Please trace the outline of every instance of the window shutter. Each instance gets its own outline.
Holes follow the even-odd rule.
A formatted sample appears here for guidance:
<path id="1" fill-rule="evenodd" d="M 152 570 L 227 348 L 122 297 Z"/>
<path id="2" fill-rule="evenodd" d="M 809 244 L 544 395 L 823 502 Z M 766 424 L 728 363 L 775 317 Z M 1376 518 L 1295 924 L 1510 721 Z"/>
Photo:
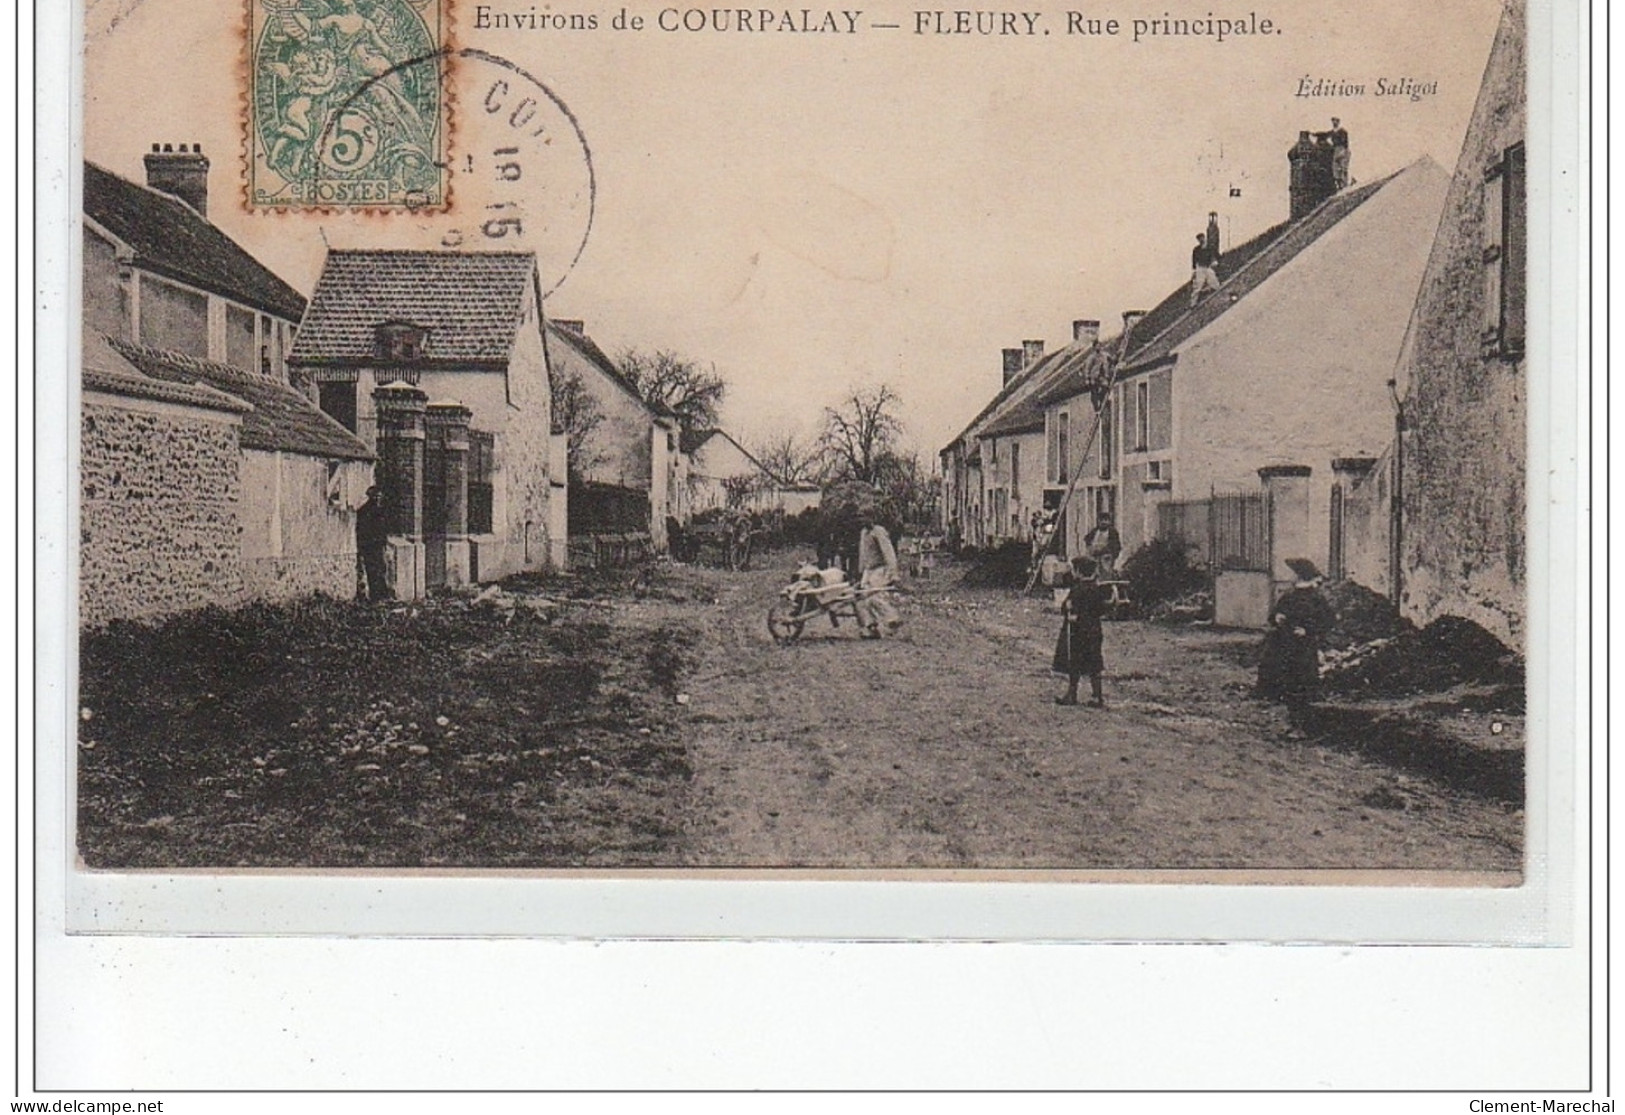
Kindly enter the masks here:
<path id="1" fill-rule="evenodd" d="M 1500 327 L 1503 353 L 1510 355 L 1521 354 L 1524 348 L 1527 256 L 1525 149 L 1522 143 L 1507 150 L 1502 179 L 1502 238 Z"/>

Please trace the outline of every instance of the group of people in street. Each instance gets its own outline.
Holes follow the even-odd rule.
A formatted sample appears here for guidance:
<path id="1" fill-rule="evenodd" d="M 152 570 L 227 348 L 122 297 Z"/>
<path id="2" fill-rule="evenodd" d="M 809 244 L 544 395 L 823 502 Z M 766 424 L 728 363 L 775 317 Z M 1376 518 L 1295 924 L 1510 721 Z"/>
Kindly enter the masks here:
<path id="1" fill-rule="evenodd" d="M 1271 609 L 1261 651 L 1254 693 L 1257 698 L 1286 705 L 1294 732 L 1301 731 L 1304 711 L 1318 696 L 1320 687 L 1319 654 L 1322 641 L 1335 625 L 1336 616 L 1320 589 L 1324 577 L 1311 560 L 1292 558 L 1286 563 L 1295 576 L 1294 586 L 1277 599 Z M 1105 669 L 1103 620 L 1109 608 L 1108 588 L 1101 582 L 1108 578 L 1101 560 L 1086 553 L 1071 560 L 1071 585 L 1061 606 L 1062 622 L 1055 647 L 1051 669 L 1067 678 L 1066 693 L 1055 698 L 1056 705 L 1078 705 L 1081 678 L 1089 677 L 1091 696 L 1089 707 L 1105 708 L 1102 678 Z"/>

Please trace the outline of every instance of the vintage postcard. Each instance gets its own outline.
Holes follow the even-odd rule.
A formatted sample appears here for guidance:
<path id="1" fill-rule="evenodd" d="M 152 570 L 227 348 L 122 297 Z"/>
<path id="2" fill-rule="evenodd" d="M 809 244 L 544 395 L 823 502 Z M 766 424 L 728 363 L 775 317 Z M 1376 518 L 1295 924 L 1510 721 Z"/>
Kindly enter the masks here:
<path id="1" fill-rule="evenodd" d="M 1044 935 L 1158 935 L 1139 905 L 1112 922 L 1110 883 L 1266 885 L 1279 902 L 1311 883 L 1343 933 L 1381 937 L 1368 888 L 1399 888 L 1449 909 L 1418 938 L 1547 939 L 1522 916 L 1567 894 L 1577 739 L 1540 648 L 1561 617 L 1530 601 L 1550 571 L 1551 409 L 1553 293 L 1531 244 L 1549 243 L 1553 157 L 1531 124 L 1531 22 L 1522 0 L 1362 0 L 1221 11 L 1194 3 L 1034 9 L 788 8 L 400 0 L 89 0 L 84 14 L 75 550 L 77 653 L 69 844 L 81 926 L 163 924 L 126 885 L 157 873 L 179 894 L 204 876 L 250 890 L 292 872 L 320 890 L 356 876 L 435 880 L 888 881 L 911 883 L 1067 884 L 1099 917 L 1045 923 Z M 1227 932 L 1315 938 L 1289 911 Z"/>

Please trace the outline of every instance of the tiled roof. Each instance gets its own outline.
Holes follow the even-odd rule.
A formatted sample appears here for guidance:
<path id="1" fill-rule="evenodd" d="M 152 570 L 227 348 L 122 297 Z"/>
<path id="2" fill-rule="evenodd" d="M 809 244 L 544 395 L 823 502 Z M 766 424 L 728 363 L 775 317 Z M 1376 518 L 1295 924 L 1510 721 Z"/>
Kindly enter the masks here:
<path id="1" fill-rule="evenodd" d="M 375 359 L 375 328 L 387 322 L 409 322 L 428 330 L 424 362 L 503 363 L 509 358 L 524 303 L 525 291 L 535 271 L 535 256 L 529 252 L 453 252 L 388 250 L 330 250 L 289 359 L 298 364 L 365 362 Z"/>
<path id="2" fill-rule="evenodd" d="M 664 404 L 651 402 L 643 398 L 638 389 L 613 360 L 586 334 L 564 326 L 555 321 L 548 321 L 548 334 L 557 338 L 595 366 L 613 383 L 627 394 L 640 402 L 657 415 L 674 418 L 676 412 Z"/>
<path id="3" fill-rule="evenodd" d="M 1033 379 L 1031 390 L 1002 413 L 998 413 L 981 428 L 979 436 L 1006 436 L 1043 430 L 1045 424 L 1044 411 L 1045 400 L 1052 394 L 1057 384 L 1081 374 L 1089 364 L 1089 355 L 1095 346 L 1081 347 L 1074 345 L 1057 351 Z"/>
<path id="4" fill-rule="evenodd" d="M 195 406 L 230 413 L 247 413 L 253 409 L 248 403 L 203 384 L 172 382 L 154 379 L 143 374 L 121 354 L 114 350 L 110 341 L 103 335 L 87 330 L 84 337 L 80 380 L 84 390 Z"/>
<path id="5" fill-rule="evenodd" d="M 305 311 L 306 299 L 220 230 L 176 197 L 128 181 L 88 161 L 85 165 L 83 213 L 131 249 L 139 267 L 296 322 Z"/>
<path id="6" fill-rule="evenodd" d="M 1054 366 L 1069 349 L 1059 349 L 1044 355 L 1010 378 L 949 445 L 949 447 L 970 437 L 1009 400 Z"/>
<path id="7" fill-rule="evenodd" d="M 1336 194 L 1300 220 L 1277 225 L 1222 255 L 1219 268 L 1220 287 L 1192 308 L 1189 304 L 1190 283 L 1182 284 L 1134 327 L 1135 337 L 1142 339 L 1124 362 L 1119 375 L 1160 362 L 1170 356 L 1178 346 L 1209 325 L 1282 268 L 1404 171 Z"/>
<path id="8" fill-rule="evenodd" d="M 1138 322 L 1130 334 L 1120 334 L 1101 342 L 1092 352 L 1092 357 L 1074 362 L 1033 395 L 1033 404 L 1041 409 L 1058 402 L 1074 397 L 1103 383 L 1107 377 L 1112 363 L 1117 359 L 1126 343 L 1132 345 L 1135 337 L 1143 336 Z"/>
<path id="9" fill-rule="evenodd" d="M 202 385 L 228 394 L 252 406 L 253 410 L 244 415 L 239 442 L 245 448 L 291 452 L 318 457 L 369 461 L 373 456 L 360 440 L 291 387 L 276 380 L 214 362 L 171 351 L 150 348 L 114 340 L 111 346 L 148 378 L 173 383 Z"/>

